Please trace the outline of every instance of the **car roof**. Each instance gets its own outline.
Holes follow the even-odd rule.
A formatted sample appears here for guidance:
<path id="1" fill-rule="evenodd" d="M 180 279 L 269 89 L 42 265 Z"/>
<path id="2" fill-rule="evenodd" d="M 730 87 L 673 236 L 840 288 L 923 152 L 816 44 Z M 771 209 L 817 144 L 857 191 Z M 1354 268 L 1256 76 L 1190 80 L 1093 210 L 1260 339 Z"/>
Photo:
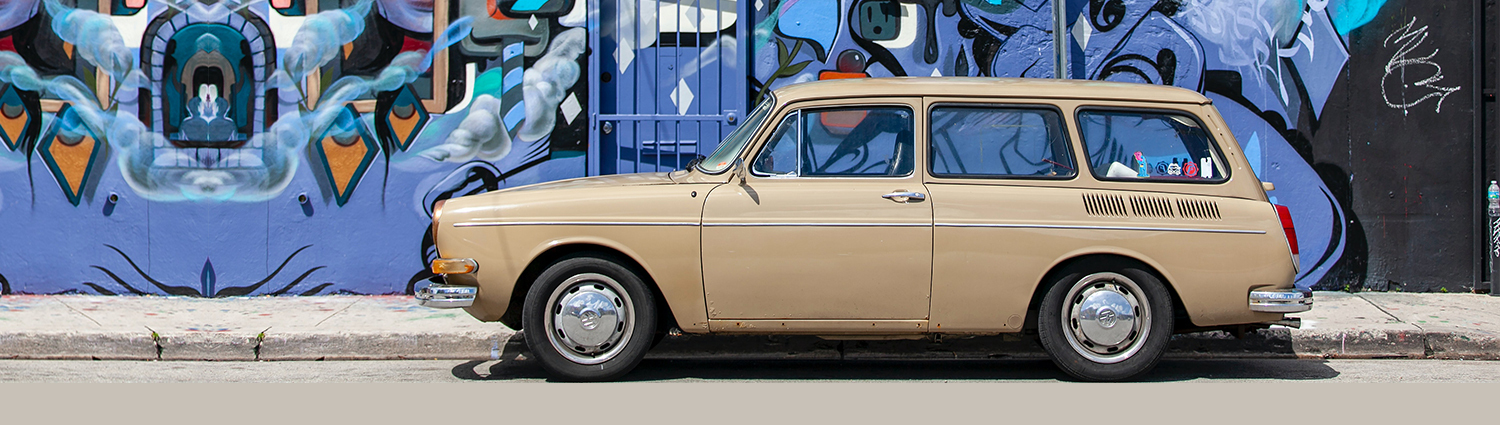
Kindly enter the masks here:
<path id="1" fill-rule="evenodd" d="M 1203 104 L 1212 102 L 1200 94 L 1190 90 L 1169 86 L 1084 80 L 1018 78 L 957 77 L 892 77 L 888 78 L 864 78 L 825 80 L 791 85 L 775 90 L 775 97 L 782 103 L 803 100 L 860 96 L 931 96 L 1076 99 L 1134 101 Z"/>

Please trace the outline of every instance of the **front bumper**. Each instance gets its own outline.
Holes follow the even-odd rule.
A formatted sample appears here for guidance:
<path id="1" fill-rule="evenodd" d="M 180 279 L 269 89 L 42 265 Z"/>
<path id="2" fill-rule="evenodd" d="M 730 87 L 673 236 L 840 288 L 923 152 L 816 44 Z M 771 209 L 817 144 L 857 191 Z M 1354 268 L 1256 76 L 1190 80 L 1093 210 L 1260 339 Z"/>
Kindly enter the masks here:
<path id="1" fill-rule="evenodd" d="M 416 295 L 419 305 L 435 308 L 462 308 L 472 306 L 477 295 L 478 288 L 474 286 L 465 286 L 445 284 L 433 284 L 417 291 Z M 450 276 L 465 275 L 476 272 L 478 265 L 475 260 L 468 258 L 436 258 L 431 263 L 431 269 L 434 274 L 442 275 L 446 281 Z"/>
<path id="2" fill-rule="evenodd" d="M 460 308 L 472 306 L 478 291 L 477 287 L 434 284 L 417 290 L 416 297 L 419 305 L 435 308 Z"/>
<path id="3" fill-rule="evenodd" d="M 1250 292 L 1248 299 L 1250 310 L 1257 312 L 1274 313 L 1295 313 L 1307 311 L 1312 308 L 1313 300 L 1310 293 L 1305 293 L 1292 289 L 1271 289 L 1267 290 L 1254 290 Z"/>

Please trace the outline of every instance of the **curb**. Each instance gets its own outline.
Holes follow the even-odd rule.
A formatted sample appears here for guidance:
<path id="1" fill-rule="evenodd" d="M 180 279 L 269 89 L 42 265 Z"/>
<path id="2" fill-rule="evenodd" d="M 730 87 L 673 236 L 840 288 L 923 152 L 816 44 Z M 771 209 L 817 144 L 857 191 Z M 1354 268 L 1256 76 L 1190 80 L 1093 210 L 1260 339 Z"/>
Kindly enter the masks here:
<path id="1" fill-rule="evenodd" d="M 20 332 L 0 333 L 0 359 L 91 360 L 155 360 L 159 358 L 158 344 L 150 334 L 144 334 L 113 332 Z"/>
<path id="2" fill-rule="evenodd" d="M 411 333 L 363 331 L 263 333 L 255 336 L 209 333 L 162 335 L 128 332 L 24 332 L 0 333 L 0 359 L 254 361 L 436 359 L 470 360 L 512 358 L 527 351 L 521 333 L 503 329 L 499 331 L 466 331 L 435 333 Z M 1466 330 L 1299 330 L 1275 328 L 1249 333 L 1238 339 L 1223 331 L 1174 335 L 1165 357 L 1174 358 L 1436 359 L 1500 360 L 1500 336 Z M 868 360 L 1003 359 L 1046 359 L 1046 354 L 1033 338 L 1017 335 L 933 338 L 909 340 L 828 340 L 810 336 L 740 336 L 708 335 L 668 337 L 648 354 L 648 358 L 709 360 L 716 359 L 773 360 L 777 359 Z"/>
<path id="3" fill-rule="evenodd" d="M 511 346 L 514 341 L 519 348 L 520 338 L 514 338 L 516 333 L 508 331 L 501 333 L 475 331 L 433 334 L 408 334 L 385 332 L 338 332 L 267 335 L 258 347 L 256 360 L 272 361 L 323 360 L 391 360 L 414 359 L 499 359 L 502 351 L 516 351 Z"/>
<path id="4" fill-rule="evenodd" d="M 1500 338 L 1493 334 L 1477 332 L 1429 332 L 1423 334 L 1427 347 L 1425 358 L 1444 359 L 1483 360 L 1500 360 Z"/>

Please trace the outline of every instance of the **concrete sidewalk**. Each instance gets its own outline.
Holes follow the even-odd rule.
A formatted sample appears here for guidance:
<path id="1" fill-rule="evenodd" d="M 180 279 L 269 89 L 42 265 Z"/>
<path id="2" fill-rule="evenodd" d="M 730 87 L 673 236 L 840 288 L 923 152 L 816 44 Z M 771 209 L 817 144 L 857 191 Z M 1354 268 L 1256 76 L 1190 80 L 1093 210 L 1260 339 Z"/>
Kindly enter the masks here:
<path id="1" fill-rule="evenodd" d="M 113 296 L 28 296 L 0 296 L 0 359 L 228 360 L 409 359 L 490 359 L 512 357 L 525 350 L 520 335 L 500 324 L 478 322 L 460 310 L 440 310 L 417 306 L 410 296 L 372 296 L 257 297 L 222 299 Z M 1221 331 L 1175 335 L 1169 357 L 1276 357 L 1500 359 L 1500 298 L 1470 294 L 1362 293 L 1317 292 L 1314 310 L 1292 316 L 1303 318 L 1303 329 L 1275 327 L 1237 339 Z M 861 359 L 900 358 L 1019 358 L 1046 357 L 1031 337 L 1010 336 L 884 341 L 835 341 L 809 337 L 686 336 L 669 338 L 649 355 L 658 358 Z"/>

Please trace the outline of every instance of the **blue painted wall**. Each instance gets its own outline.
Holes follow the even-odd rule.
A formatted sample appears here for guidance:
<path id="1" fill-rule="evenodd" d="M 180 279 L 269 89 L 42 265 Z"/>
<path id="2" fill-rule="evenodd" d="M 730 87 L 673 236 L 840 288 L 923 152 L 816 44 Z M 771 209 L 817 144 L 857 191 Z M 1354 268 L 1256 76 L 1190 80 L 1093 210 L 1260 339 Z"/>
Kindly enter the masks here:
<path id="1" fill-rule="evenodd" d="M 143 0 L 14 0 L 0 4 L 0 279 L 0 291 L 14 293 L 173 294 L 195 296 L 409 293 L 428 279 L 424 263 L 434 255 L 427 233 L 430 207 L 436 199 L 588 174 L 590 73 L 608 85 L 610 76 L 656 74 L 655 65 L 628 59 L 654 48 L 712 45 L 726 57 L 715 66 L 748 67 L 745 84 L 689 88 L 699 99 L 757 99 L 770 89 L 817 79 L 945 75 L 1095 79 L 1177 85 L 1205 93 L 1222 110 L 1261 178 L 1276 183 L 1275 201 L 1291 208 L 1299 230 L 1302 267 L 1298 287 L 1460 291 L 1477 280 L 1482 227 L 1475 221 L 1473 3 L 1394 0 L 742 0 L 738 2 L 625 0 L 614 4 L 619 10 L 660 11 L 679 18 L 629 16 L 647 29 L 623 44 L 623 21 L 602 25 L 607 52 L 591 48 L 585 0 L 287 0 L 170 4 Z M 682 96 L 656 102 L 691 114 L 721 113 Z M 716 11 L 749 14 L 722 29 L 699 19 Z M 680 80 L 651 77 L 662 85 L 642 93 L 677 93 Z M 603 55 L 601 69 L 589 70 L 590 55 Z M 743 90 L 732 95 L 705 96 L 716 90 Z"/>
<path id="2" fill-rule="evenodd" d="M 433 253 L 427 231 L 432 203 L 441 198 L 585 174 L 583 110 L 590 96 L 580 71 L 588 63 L 585 1 L 271 0 L 167 3 L 141 0 L 18 0 L 0 3 L 0 126 L 7 146 L 0 149 L 0 280 L 6 293 L 168 294 L 198 296 L 409 293 L 430 276 L 424 266 Z"/>

